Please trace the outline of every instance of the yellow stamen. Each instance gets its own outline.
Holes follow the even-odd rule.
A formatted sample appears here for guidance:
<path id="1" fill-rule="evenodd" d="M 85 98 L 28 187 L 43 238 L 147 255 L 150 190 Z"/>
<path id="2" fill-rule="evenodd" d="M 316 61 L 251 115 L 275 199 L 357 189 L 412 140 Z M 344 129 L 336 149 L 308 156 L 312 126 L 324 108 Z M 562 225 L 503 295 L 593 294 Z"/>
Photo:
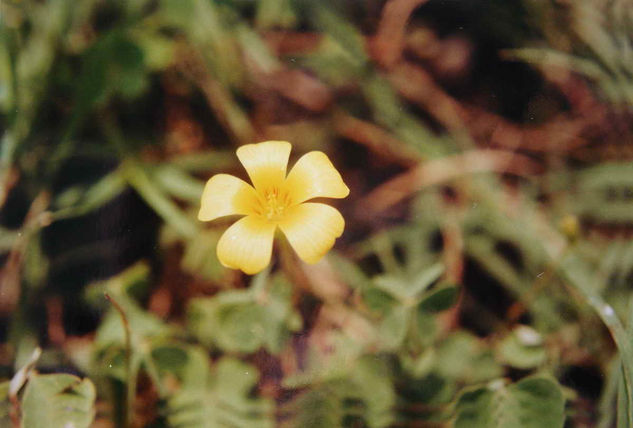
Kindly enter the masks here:
<path id="1" fill-rule="evenodd" d="M 278 222 L 283 219 L 285 210 L 291 205 L 289 193 L 276 187 L 272 187 L 261 193 L 258 202 L 259 207 L 256 207 L 255 212 L 262 218 L 270 222 Z"/>

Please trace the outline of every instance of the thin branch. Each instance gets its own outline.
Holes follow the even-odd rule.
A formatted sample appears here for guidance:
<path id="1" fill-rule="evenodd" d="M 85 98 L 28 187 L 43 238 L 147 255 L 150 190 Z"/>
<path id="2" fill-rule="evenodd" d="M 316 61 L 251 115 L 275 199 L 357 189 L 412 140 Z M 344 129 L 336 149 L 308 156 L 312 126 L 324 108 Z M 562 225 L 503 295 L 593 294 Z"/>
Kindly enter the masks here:
<path id="1" fill-rule="evenodd" d="M 9 384 L 9 400 L 11 404 L 10 415 L 13 428 L 19 428 L 21 425 L 21 414 L 19 397 L 18 396 L 19 392 L 26 383 L 29 377 L 31 372 L 35 366 L 41 355 L 42 351 L 40 347 L 36 347 L 26 364 L 14 375 Z"/>
<path id="2" fill-rule="evenodd" d="M 431 75 L 421 67 L 403 61 L 395 67 L 387 76 L 389 81 L 402 97 L 416 104 L 433 116 L 433 118 L 443 125 L 450 133 L 464 148 L 472 146 L 471 137 L 464 121 L 464 109 L 458 101 L 446 93 L 444 89 L 439 86 Z"/>
<path id="3" fill-rule="evenodd" d="M 125 339 L 125 354 L 126 376 L 126 383 L 127 387 L 125 400 L 126 402 L 125 426 L 129 428 L 132 424 L 133 410 L 136 386 L 134 381 L 132 383 L 132 357 L 131 336 L 131 332 L 128 319 L 124 310 L 118 302 L 107 293 L 105 293 L 105 297 L 113 306 L 120 316 L 123 324 Z"/>
<path id="4" fill-rule="evenodd" d="M 40 192 L 31 204 L 20 232 L 15 240 L 6 262 L 0 273 L 0 313 L 11 313 L 15 308 L 18 302 L 21 291 L 21 275 L 23 264 L 24 255 L 29 241 L 37 231 L 50 224 L 50 216 L 46 211 L 50 201 L 50 195 L 46 192 Z"/>
<path id="5" fill-rule="evenodd" d="M 399 175 L 375 189 L 361 201 L 359 212 L 373 214 L 382 212 L 417 192 L 423 188 L 448 182 L 452 180 L 472 174 L 485 172 L 506 173 L 521 176 L 530 176 L 539 172 L 539 165 L 528 157 L 507 151 L 495 150 L 473 150 L 459 154 L 424 162 L 406 172 Z"/>
<path id="6" fill-rule="evenodd" d="M 373 153 L 381 158 L 406 166 L 412 166 L 416 164 L 421 160 L 421 156 L 410 148 L 407 144 L 401 141 L 396 137 L 384 129 L 370 122 L 359 119 L 341 111 L 335 113 L 333 123 L 336 130 L 340 135 L 364 146 Z"/>
<path id="7" fill-rule="evenodd" d="M 377 32 L 370 45 L 370 50 L 375 60 L 384 67 L 388 68 L 397 63 L 401 56 L 404 45 L 404 36 L 409 18 L 415 9 L 426 2 L 428 0 L 389 0 L 383 8 L 379 25 Z"/>

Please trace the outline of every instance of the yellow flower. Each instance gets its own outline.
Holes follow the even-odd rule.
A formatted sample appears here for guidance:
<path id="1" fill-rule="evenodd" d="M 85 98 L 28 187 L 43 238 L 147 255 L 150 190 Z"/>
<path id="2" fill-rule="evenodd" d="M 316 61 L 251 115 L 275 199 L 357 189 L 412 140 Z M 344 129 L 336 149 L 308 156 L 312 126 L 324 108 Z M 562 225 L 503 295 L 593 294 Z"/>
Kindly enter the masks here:
<path id="1" fill-rule="evenodd" d="M 203 192 L 198 217 L 200 221 L 210 221 L 224 216 L 235 215 L 245 216 L 228 228 L 218 241 L 217 256 L 223 265 L 230 268 L 239 269 L 248 274 L 254 274 L 264 269 L 270 262 L 274 234 L 278 226 L 301 259 L 309 263 L 317 263 L 332 247 L 336 239 L 342 234 L 345 223 L 339 211 L 328 205 L 305 201 L 318 197 L 343 198 L 349 194 L 349 190 L 327 156 L 323 152 L 315 151 L 303 154 L 286 177 L 286 169 L 292 144 L 282 141 L 268 141 L 263 143 L 243 145 L 237 149 L 237 155 L 252 181 L 253 186 L 236 177 L 226 174 L 215 175 L 207 182 Z"/>

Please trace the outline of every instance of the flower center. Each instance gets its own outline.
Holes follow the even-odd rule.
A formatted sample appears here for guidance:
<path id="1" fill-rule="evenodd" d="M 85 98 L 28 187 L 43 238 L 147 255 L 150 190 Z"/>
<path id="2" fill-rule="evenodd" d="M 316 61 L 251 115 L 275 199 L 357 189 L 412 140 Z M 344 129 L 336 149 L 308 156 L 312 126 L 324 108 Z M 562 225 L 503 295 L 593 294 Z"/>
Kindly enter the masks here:
<path id="1" fill-rule="evenodd" d="M 261 217 L 269 221 L 274 222 L 280 221 L 283 217 L 285 209 L 290 206 L 291 202 L 288 192 L 279 189 L 279 188 L 275 187 L 268 189 L 260 194 L 259 205 L 257 212 Z"/>

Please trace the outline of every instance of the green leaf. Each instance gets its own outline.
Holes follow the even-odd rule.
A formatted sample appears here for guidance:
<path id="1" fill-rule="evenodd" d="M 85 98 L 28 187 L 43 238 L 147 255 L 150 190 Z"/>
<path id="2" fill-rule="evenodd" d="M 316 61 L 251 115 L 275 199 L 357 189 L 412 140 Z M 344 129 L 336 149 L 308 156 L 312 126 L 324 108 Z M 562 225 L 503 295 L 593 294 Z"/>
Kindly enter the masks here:
<path id="1" fill-rule="evenodd" d="M 594 310 L 608 329 L 621 355 L 624 392 L 630 397 L 633 393 L 633 349 L 630 342 L 630 336 L 612 307 L 605 302 L 601 295 L 596 292 L 595 285 L 601 282 L 577 254 L 572 253 L 565 256 L 559 263 L 560 274 L 579 292 L 583 298 Z M 633 410 L 629 404 L 626 410 L 628 425 L 633 425 Z M 630 404 L 630 398 L 623 401 Z"/>
<path id="2" fill-rule="evenodd" d="M 436 345 L 435 372 L 445 378 L 470 384 L 480 382 L 488 381 L 502 375 L 502 369 L 499 364 L 495 362 L 492 353 L 486 345 L 472 334 L 461 331 L 457 331 Z"/>
<path id="3" fill-rule="evenodd" d="M 330 384 L 318 385 L 307 389 L 300 393 L 289 402 L 282 405 L 281 411 L 284 418 L 281 428 L 309 427 L 318 428 L 327 428 L 340 426 L 344 416 L 342 401 L 337 394 L 338 390 Z"/>
<path id="4" fill-rule="evenodd" d="M 439 312 L 448 309 L 455 303 L 459 293 L 458 288 L 453 286 L 439 288 L 428 293 L 423 298 L 418 309 L 429 312 Z"/>
<path id="5" fill-rule="evenodd" d="M 162 165 L 150 171 L 150 175 L 155 182 L 167 193 L 181 200 L 199 204 L 204 187 L 204 182 L 198 180 L 176 166 L 167 164 L 168 165 Z"/>
<path id="6" fill-rule="evenodd" d="M 351 371 L 352 391 L 349 391 L 349 397 L 355 397 L 365 403 L 362 417 L 367 426 L 376 428 L 390 426 L 393 422 L 393 407 L 395 404 L 395 393 L 391 378 L 391 373 L 386 363 L 378 358 L 373 356 L 361 358 L 356 364 L 354 370 Z"/>
<path id="7" fill-rule="evenodd" d="M 498 356 L 501 361 L 511 366 L 521 369 L 529 369 L 537 367 L 545 361 L 547 356 L 546 352 L 542 345 L 542 339 L 538 332 L 527 326 L 519 326 L 499 343 L 497 347 Z"/>
<path id="8" fill-rule="evenodd" d="M 27 384 L 22 404 L 22 427 L 27 428 L 86 428 L 91 425 L 95 414 L 94 404 L 96 392 L 93 383 L 88 379 L 83 379 L 67 374 L 53 374 L 49 375 L 37 375 L 32 377 Z"/>
<path id="9" fill-rule="evenodd" d="M 432 265 L 416 274 L 412 282 L 407 291 L 409 296 L 413 296 L 419 294 L 425 290 L 438 279 L 444 273 L 445 269 L 443 263 L 437 263 Z"/>
<path id="10" fill-rule="evenodd" d="M 118 381 L 135 383 L 140 370 L 144 370 L 153 382 L 161 398 L 166 397 L 169 386 L 173 386 L 175 378 L 183 386 L 199 386 L 201 382 L 205 382 L 208 356 L 201 348 L 176 341 L 174 336 L 177 331 L 172 324 L 168 324 L 153 314 L 143 309 L 135 299 L 144 297 L 149 273 L 148 265 L 140 262 L 114 277 L 100 283 L 92 284 L 88 290 L 88 294 L 93 296 L 92 300 L 99 298 L 99 303 L 104 303 L 103 293 L 106 292 L 114 298 L 124 312 L 128 322 L 131 340 L 130 371 L 128 376 L 126 364 L 126 349 L 125 330 L 120 313 L 113 308 L 109 308 L 96 333 L 93 359 L 96 367 L 95 371 Z"/>
<path id="11" fill-rule="evenodd" d="M 184 242 L 184 254 L 181 260 L 181 268 L 186 272 L 210 281 L 220 281 L 226 273 L 227 269 L 221 264 L 216 254 L 216 250 L 217 244 L 223 232 L 222 230 L 212 229 L 205 229 L 191 239 Z"/>
<path id="12" fill-rule="evenodd" d="M 419 295 L 438 279 L 444 271 L 444 267 L 442 263 L 437 263 L 427 268 L 423 269 L 413 275 L 400 274 L 392 275 L 382 275 L 374 278 L 374 283 L 376 287 L 403 302 L 410 301 L 419 301 Z"/>
<path id="13" fill-rule="evenodd" d="M 631 189 L 633 189 L 633 166 L 629 163 L 606 163 L 594 167 L 588 168 L 580 172 L 576 178 L 577 193 L 574 202 L 576 213 L 580 216 L 603 222 L 629 224 L 633 221 L 633 198 L 631 198 Z"/>
<path id="14" fill-rule="evenodd" d="M 10 251 L 13 247 L 16 240 L 19 236 L 21 232 L 18 230 L 13 230 L 7 229 L 3 227 L 0 227 L 0 254 Z"/>
<path id="15" fill-rule="evenodd" d="M 273 412 L 274 406 L 270 400 L 258 397 L 252 398 L 251 393 L 259 378 L 259 373 L 255 367 L 235 359 L 224 357 L 217 364 L 212 373 L 210 378 L 205 379 L 205 386 L 183 388 L 168 401 L 168 413 L 167 418 L 170 427 L 179 428 L 272 428 L 274 424 Z"/>
<path id="16" fill-rule="evenodd" d="M 220 151 L 218 148 L 213 150 L 173 155 L 166 164 L 176 167 L 189 173 L 207 173 L 212 170 L 223 170 L 234 167 L 235 153 L 227 151 Z"/>
<path id="17" fill-rule="evenodd" d="M 9 397 L 10 381 L 6 381 L 1 383 L 0 384 L 0 426 L 7 427 L 11 426 L 11 419 L 10 417 L 11 405 Z"/>
<path id="18" fill-rule="evenodd" d="M 69 15 L 72 10 L 74 2 L 66 0 L 57 0 L 39 4 L 34 4 L 29 7 L 29 24 L 38 31 L 30 31 L 24 38 L 20 37 L 19 50 L 16 60 L 13 79 L 17 80 L 14 90 L 17 103 L 14 107 L 16 111 L 16 118 L 14 126 L 15 138 L 19 141 L 28 133 L 39 107 L 46 98 L 46 91 L 55 62 L 66 27 Z M 3 34 L 11 27 L 5 24 L 4 16 L 6 12 L 3 9 Z"/>
<path id="19" fill-rule="evenodd" d="M 257 3 L 256 19 L 256 27 L 261 30 L 277 27 L 282 28 L 292 28 L 297 22 L 297 17 L 291 0 L 262 0 Z"/>
<path id="20" fill-rule="evenodd" d="M 207 354 L 201 347 L 174 343 L 159 343 L 154 345 L 151 351 L 151 358 L 157 368 L 157 373 L 161 379 L 171 376 L 172 380 L 174 375 L 180 382 L 180 387 L 186 389 L 205 388 L 209 373 L 208 358 Z"/>
<path id="21" fill-rule="evenodd" d="M 144 31 L 134 32 L 134 40 L 143 52 L 144 62 L 149 70 L 156 71 L 161 71 L 168 67 L 174 60 L 175 46 L 175 41 L 168 37 L 157 32 Z"/>
<path id="22" fill-rule="evenodd" d="M 350 364 L 343 370 L 333 370 L 329 379 L 314 383 L 307 389 L 298 395 L 291 401 L 282 406 L 282 413 L 287 419 L 284 427 L 300 427 L 307 426 L 338 427 L 347 426 L 346 422 L 351 420 L 358 421 L 357 425 L 378 428 L 390 426 L 394 421 L 393 409 L 396 398 L 388 367 L 381 359 L 371 356 L 362 357 Z"/>
<path id="23" fill-rule="evenodd" d="M 77 90 L 75 94 L 76 114 L 83 114 L 80 109 L 90 108 L 95 104 L 104 103 L 111 95 L 120 94 L 128 98 L 133 98 L 141 94 L 148 84 L 142 49 L 121 30 L 115 29 L 98 39 L 96 43 L 86 52 L 84 56 L 82 72 L 77 84 Z"/>
<path id="24" fill-rule="evenodd" d="M 3 114 L 7 114 L 12 106 L 15 102 L 15 98 L 14 89 L 12 83 L 14 76 L 11 64 L 12 60 L 9 45 L 8 35 L 3 31 L 0 35 L 0 110 Z"/>
<path id="25" fill-rule="evenodd" d="M 430 347 L 418 355 L 410 355 L 407 353 L 403 353 L 400 357 L 400 361 L 404 369 L 416 379 L 418 379 L 429 374 L 434 367 L 436 355 L 434 348 Z"/>
<path id="26" fill-rule="evenodd" d="M 340 86 L 361 80 L 368 71 L 368 61 L 363 36 L 360 31 L 347 20 L 335 13 L 333 9 L 315 2 L 310 7 L 310 17 L 322 32 L 323 36 L 318 48 L 304 58 L 301 62 L 303 66 L 310 69 L 318 75 L 321 79 L 334 86 Z"/>
<path id="27" fill-rule="evenodd" d="M 526 378 L 514 384 L 504 385 L 502 380 L 491 382 L 488 386 L 472 389 L 462 394 L 458 401 L 456 408 L 457 417 L 454 426 L 458 428 L 553 428 L 562 427 L 564 423 L 564 399 L 560 386 L 553 380 L 543 377 L 536 376 Z"/>
<path id="28" fill-rule="evenodd" d="M 317 24 L 320 28 L 341 46 L 344 50 L 360 67 L 367 63 L 368 59 L 366 53 L 363 37 L 359 30 L 354 27 L 349 21 L 339 16 L 330 8 L 325 7 L 319 5 L 314 7 L 314 17 Z"/>
<path id="29" fill-rule="evenodd" d="M 125 35 L 121 34 L 119 37 L 115 37 L 110 48 L 111 57 L 108 72 L 108 84 L 111 85 L 111 90 L 120 94 L 125 98 L 132 99 L 142 94 L 149 84 L 144 63 L 143 52 L 139 46 Z"/>
<path id="30" fill-rule="evenodd" d="M 90 286 L 88 292 L 92 299 L 104 305 L 109 304 L 102 294 L 106 292 L 117 302 L 125 314 L 128 322 L 131 343 L 130 370 L 129 378 L 126 369 L 126 351 L 125 328 L 119 312 L 110 306 L 96 333 L 94 354 L 93 358 L 96 366 L 96 371 L 123 382 L 134 382 L 140 369 L 144 367 L 162 394 L 160 379 L 152 355 L 152 348 L 173 336 L 175 329 L 173 325 L 166 324 L 154 314 L 146 311 L 136 302 L 135 297 L 141 297 L 149 274 L 149 267 L 143 263 L 138 263 L 113 278 Z"/>
<path id="31" fill-rule="evenodd" d="M 362 88 L 363 94 L 373 111 L 374 118 L 377 122 L 390 129 L 406 144 L 425 157 L 436 157 L 446 153 L 452 145 L 450 140 L 446 138 L 435 136 L 416 116 L 409 112 L 405 104 L 388 81 L 381 76 L 376 75 L 366 79 Z"/>
<path id="32" fill-rule="evenodd" d="M 253 352 L 262 347 L 273 353 L 280 352 L 291 332 L 301 327 L 301 319 L 292 306 L 290 299 L 292 289 L 290 284 L 280 276 L 268 280 L 259 276 L 247 290 L 221 292 L 214 297 L 193 299 L 189 308 L 189 327 L 202 343 L 216 346 L 228 351 Z M 270 288 L 261 290 L 255 284 L 258 279 Z"/>
<path id="33" fill-rule="evenodd" d="M 101 207 L 123 192 L 126 187 L 126 183 L 119 170 L 115 170 L 101 178 L 95 183 L 84 189 L 76 187 L 71 188 L 58 195 L 53 204 L 59 209 L 51 214 L 56 219 L 62 219 L 85 215 Z"/>
<path id="34" fill-rule="evenodd" d="M 156 212 L 167 223 L 180 233 L 184 237 L 191 238 L 197 235 L 199 229 L 198 224 L 185 214 L 150 178 L 146 170 L 140 165 L 132 161 L 126 163 L 124 169 L 126 177 L 129 183 L 139 194 Z"/>
<path id="35" fill-rule="evenodd" d="M 626 384 L 626 380 L 624 376 L 620 376 L 619 379 L 617 395 L 616 417 L 617 419 L 616 426 L 619 428 L 630 428 L 631 426 L 629 415 L 629 409 L 631 404 Z"/>
<path id="36" fill-rule="evenodd" d="M 236 21 L 227 9 L 219 7 L 218 3 L 202 0 L 160 0 L 160 17 L 162 21 L 181 30 L 204 58 L 209 66 L 209 71 L 224 84 L 233 85 L 238 84 L 242 78 L 242 64 L 240 60 L 240 51 L 236 40 L 233 36 L 234 25 Z"/>
<path id="37" fill-rule="evenodd" d="M 502 51 L 506 58 L 517 59 L 540 66 L 555 66 L 569 68 L 588 77 L 595 79 L 608 78 L 608 73 L 599 67 L 595 62 L 586 59 L 550 49 L 544 48 L 520 48 Z"/>
<path id="38" fill-rule="evenodd" d="M 138 262 L 116 275 L 108 279 L 90 284 L 87 287 L 85 293 L 86 300 L 93 306 L 98 307 L 109 307 L 108 303 L 104 298 L 104 293 L 108 292 L 119 299 L 119 295 L 125 300 L 123 304 L 131 303 L 133 299 L 140 299 L 145 297 L 148 289 L 148 282 L 150 273 L 150 269 L 147 263 L 143 262 Z"/>
<path id="39" fill-rule="evenodd" d="M 395 350 L 401 345 L 405 338 L 409 327 L 409 323 L 411 316 L 411 309 L 404 307 L 394 307 L 381 322 L 378 329 L 378 333 L 381 341 L 381 348 L 385 350 Z"/>

